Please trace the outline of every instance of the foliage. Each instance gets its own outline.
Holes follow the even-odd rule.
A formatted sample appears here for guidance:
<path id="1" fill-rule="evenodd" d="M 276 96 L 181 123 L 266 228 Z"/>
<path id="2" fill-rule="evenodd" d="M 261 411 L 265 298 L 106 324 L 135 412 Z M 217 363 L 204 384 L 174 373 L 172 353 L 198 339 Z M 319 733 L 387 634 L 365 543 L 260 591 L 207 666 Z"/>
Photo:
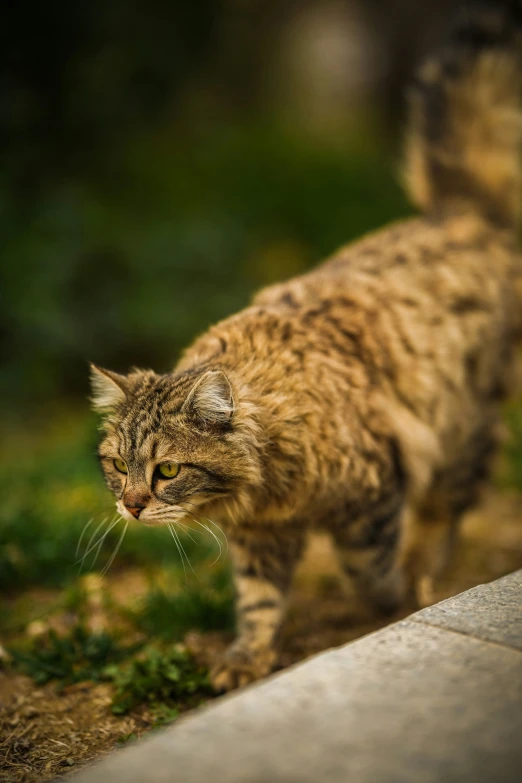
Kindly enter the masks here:
<path id="1" fill-rule="evenodd" d="M 68 636 L 61 636 L 51 629 L 48 633 L 31 640 L 27 646 L 10 648 L 9 651 L 17 668 L 25 674 L 32 677 L 39 685 L 54 679 L 59 680 L 61 687 L 70 684 L 87 680 L 99 681 L 105 678 L 106 667 L 122 660 L 137 650 L 140 645 L 132 645 L 122 646 L 112 635 L 105 633 L 91 634 L 82 625 L 77 625 Z"/>
<path id="2" fill-rule="evenodd" d="M 209 683 L 206 670 L 198 665 L 190 654 L 184 648 L 174 647 L 167 650 L 151 645 L 125 667 L 113 666 L 107 668 L 104 673 L 115 683 L 115 692 L 111 711 L 117 714 L 123 714 L 143 703 L 149 703 L 155 711 L 159 723 L 171 722 L 177 715 L 177 703 L 188 698 L 194 701 L 208 697 L 213 693 Z"/>
<path id="3" fill-rule="evenodd" d="M 76 625 L 67 636 L 58 635 L 54 630 L 27 643 L 9 648 L 13 668 L 33 678 L 37 684 L 42 685 L 53 680 L 58 681 L 59 688 L 82 681 L 110 681 L 113 685 L 112 711 L 116 714 L 124 714 L 145 703 L 153 713 L 155 725 L 162 725 L 170 722 L 178 716 L 180 708 L 193 706 L 213 694 L 206 669 L 200 666 L 186 649 L 179 645 L 165 648 L 152 644 L 144 646 L 143 642 L 127 644 L 110 633 L 90 633 L 83 625 Z"/>
<path id="4" fill-rule="evenodd" d="M 5 355 L 0 376 L 5 401 L 14 407 L 87 391 L 87 359 L 125 371 L 133 363 L 167 371 L 190 340 L 209 324 L 246 305 L 252 292 L 259 286 L 301 272 L 342 243 L 408 211 L 385 156 L 370 134 L 332 145 L 317 142 L 279 128 L 255 126 L 214 128 L 212 133 L 197 132 L 190 139 L 175 137 L 169 127 L 168 132 L 133 139 L 112 157 L 112 175 L 53 183 L 29 214 L 19 214 L 7 198 L 0 214 L 0 227 L 4 239 L 0 327 L 5 333 Z"/>

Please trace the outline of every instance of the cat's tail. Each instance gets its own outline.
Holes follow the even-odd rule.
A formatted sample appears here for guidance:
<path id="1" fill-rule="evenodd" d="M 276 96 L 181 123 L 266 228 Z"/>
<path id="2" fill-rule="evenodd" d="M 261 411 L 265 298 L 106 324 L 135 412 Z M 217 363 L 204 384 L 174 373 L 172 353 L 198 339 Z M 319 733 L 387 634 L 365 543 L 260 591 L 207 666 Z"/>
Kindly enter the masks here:
<path id="1" fill-rule="evenodd" d="M 412 89 L 410 124 L 406 147 L 405 176 L 408 192 L 417 205 L 426 213 L 445 213 L 454 209 L 479 212 L 489 220 L 501 225 L 515 227 L 518 219 L 521 183 L 520 146 L 522 135 L 522 116 L 520 108 L 521 78 L 522 0 L 469 0 L 462 8 L 438 53 L 424 64 Z"/>

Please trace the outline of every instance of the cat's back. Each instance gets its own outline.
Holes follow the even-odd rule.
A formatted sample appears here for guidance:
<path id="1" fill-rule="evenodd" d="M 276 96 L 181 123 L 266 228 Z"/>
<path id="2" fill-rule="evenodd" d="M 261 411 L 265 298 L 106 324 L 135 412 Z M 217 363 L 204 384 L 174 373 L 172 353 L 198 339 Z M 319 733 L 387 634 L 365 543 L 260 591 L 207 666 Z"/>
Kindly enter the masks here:
<path id="1" fill-rule="evenodd" d="M 420 329 L 426 324 L 455 332 L 455 321 L 473 319 L 476 327 L 480 321 L 485 326 L 501 321 L 508 331 L 520 312 L 520 304 L 515 295 L 522 268 L 521 258 L 510 235 L 494 230 L 478 216 L 456 214 L 440 220 L 419 218 L 398 222 L 342 248 L 322 264 L 305 275 L 260 291 L 252 303 L 259 307 L 267 307 L 295 321 L 306 324 L 320 316 L 324 318 L 339 318 L 348 324 L 364 312 L 369 320 L 378 320 L 387 311 L 398 314 L 404 319 Z M 476 337 L 483 341 L 485 336 L 482 332 Z"/>

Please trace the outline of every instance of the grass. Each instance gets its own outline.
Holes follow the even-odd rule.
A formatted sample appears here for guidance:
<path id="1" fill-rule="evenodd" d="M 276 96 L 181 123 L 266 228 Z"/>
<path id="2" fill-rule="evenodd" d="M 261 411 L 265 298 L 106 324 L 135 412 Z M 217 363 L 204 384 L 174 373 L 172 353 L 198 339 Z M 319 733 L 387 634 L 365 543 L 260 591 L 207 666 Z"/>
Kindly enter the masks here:
<path id="1" fill-rule="evenodd" d="M 56 679 L 61 687 L 75 683 L 89 680 L 97 682 L 107 678 L 110 671 L 114 671 L 117 663 L 136 652 L 143 644 L 123 645 L 112 635 L 107 633 L 91 634 L 83 625 L 77 625 L 68 635 L 62 636 L 51 630 L 47 633 L 25 644 L 8 648 L 16 669 L 33 678 L 37 684 L 41 685 Z"/>
<path id="2" fill-rule="evenodd" d="M 90 633 L 83 625 L 76 625 L 69 634 L 63 636 L 51 631 L 37 639 L 8 648 L 13 669 L 30 677 L 40 686 L 55 680 L 60 690 L 78 682 L 109 682 L 113 684 L 111 711 L 118 716 L 144 705 L 152 711 L 155 725 L 162 725 L 176 719 L 181 709 L 195 706 L 213 695 L 207 672 L 183 646 L 148 644 L 141 641 L 130 644 L 110 633 Z"/>
<path id="3" fill-rule="evenodd" d="M 192 656 L 184 649 L 180 647 L 165 649 L 150 644 L 142 653 L 123 667 L 115 665 L 105 668 L 105 675 L 112 679 L 116 687 L 111 710 L 116 714 L 124 714 L 144 703 L 149 704 L 156 714 L 157 722 L 162 723 L 169 722 L 177 717 L 180 703 L 186 704 L 187 699 L 194 705 L 213 695 L 206 670 L 197 664 Z"/>

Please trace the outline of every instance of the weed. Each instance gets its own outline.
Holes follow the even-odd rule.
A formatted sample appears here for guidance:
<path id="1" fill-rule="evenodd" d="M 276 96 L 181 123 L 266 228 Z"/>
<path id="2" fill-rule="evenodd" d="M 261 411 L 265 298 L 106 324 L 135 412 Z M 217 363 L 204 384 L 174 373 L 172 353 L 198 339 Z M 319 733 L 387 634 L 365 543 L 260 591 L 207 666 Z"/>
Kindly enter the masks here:
<path id="1" fill-rule="evenodd" d="M 8 648 L 12 658 L 14 667 L 32 678 L 39 684 L 44 684 L 54 679 L 59 681 L 60 688 L 72 683 L 88 680 L 100 681 L 106 678 L 105 669 L 109 666 L 121 661 L 136 652 L 143 645 L 137 644 L 124 646 L 108 633 L 90 634 L 83 626 L 77 625 L 68 636 L 60 636 L 53 630 L 31 641 L 28 645 Z"/>
<path id="2" fill-rule="evenodd" d="M 60 689 L 70 684 L 83 681 L 110 682 L 114 687 L 112 710 L 113 714 L 122 715 L 143 704 L 147 705 L 152 715 L 155 726 L 165 725 L 176 719 L 182 709 L 194 706 L 213 695 L 206 669 L 200 666 L 189 652 L 180 645 L 165 647 L 152 644 L 144 646 L 142 642 L 126 645 L 108 633 L 91 634 L 78 624 L 68 636 L 60 636 L 52 630 L 27 645 L 10 648 L 11 666 L 34 679 L 36 683 L 42 685 L 52 680 L 56 680 Z"/>
<path id="3" fill-rule="evenodd" d="M 131 742 L 137 739 L 137 738 L 136 734 L 132 732 L 132 733 L 125 734 L 118 738 L 117 743 L 118 746 L 123 746 L 130 742 Z"/>
<path id="4" fill-rule="evenodd" d="M 193 657 L 186 650 L 179 646 L 165 650 L 151 644 L 142 651 L 140 655 L 124 668 L 113 664 L 104 671 L 105 675 L 114 682 L 115 688 L 112 710 L 116 714 L 123 714 L 143 703 L 149 703 L 159 725 L 170 722 L 177 717 L 179 702 L 189 700 L 196 703 L 212 695 L 212 690 L 208 680 L 207 671 L 196 663 Z"/>

